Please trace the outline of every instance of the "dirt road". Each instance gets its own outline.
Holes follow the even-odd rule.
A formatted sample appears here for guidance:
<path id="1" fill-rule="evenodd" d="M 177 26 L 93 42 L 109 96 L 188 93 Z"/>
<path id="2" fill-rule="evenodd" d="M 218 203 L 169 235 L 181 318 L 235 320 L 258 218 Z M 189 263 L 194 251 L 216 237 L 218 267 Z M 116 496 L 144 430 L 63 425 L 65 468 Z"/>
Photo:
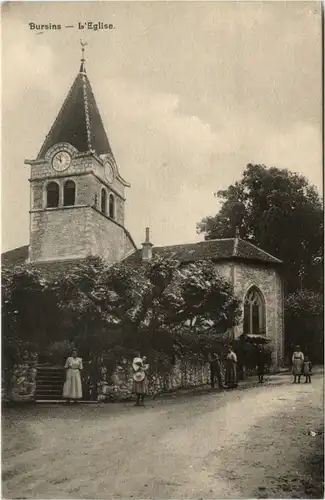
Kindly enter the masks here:
<path id="1" fill-rule="evenodd" d="M 309 430 L 321 430 L 323 417 L 323 380 L 321 375 L 316 375 L 311 385 L 293 385 L 289 376 L 286 383 L 281 385 L 268 385 L 245 390 L 150 402 L 146 408 L 138 408 L 128 405 L 85 406 L 73 407 L 41 407 L 26 409 L 6 409 L 3 415 L 3 498 L 165 498 L 236 498 L 264 496 L 263 487 L 270 498 L 307 498 L 303 488 L 312 456 L 323 437 L 306 435 Z"/>

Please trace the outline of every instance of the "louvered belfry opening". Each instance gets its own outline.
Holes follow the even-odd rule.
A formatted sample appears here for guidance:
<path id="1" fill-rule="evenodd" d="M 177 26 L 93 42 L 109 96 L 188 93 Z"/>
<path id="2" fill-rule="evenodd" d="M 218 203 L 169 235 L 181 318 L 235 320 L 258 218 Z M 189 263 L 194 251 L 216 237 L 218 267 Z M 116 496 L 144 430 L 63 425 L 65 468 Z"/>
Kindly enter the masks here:
<path id="1" fill-rule="evenodd" d="M 58 184 L 55 182 L 51 182 L 47 185 L 46 190 L 46 207 L 49 208 L 55 208 L 59 206 L 60 193 L 60 189 Z"/>
<path id="2" fill-rule="evenodd" d="M 101 194 L 101 212 L 105 214 L 106 216 L 107 210 L 107 194 L 105 189 L 103 188 L 102 187 Z"/>
<path id="3" fill-rule="evenodd" d="M 65 182 L 64 187 L 64 206 L 74 206 L 75 204 L 75 193 L 76 189 L 75 182 L 70 180 L 69 180 Z"/>

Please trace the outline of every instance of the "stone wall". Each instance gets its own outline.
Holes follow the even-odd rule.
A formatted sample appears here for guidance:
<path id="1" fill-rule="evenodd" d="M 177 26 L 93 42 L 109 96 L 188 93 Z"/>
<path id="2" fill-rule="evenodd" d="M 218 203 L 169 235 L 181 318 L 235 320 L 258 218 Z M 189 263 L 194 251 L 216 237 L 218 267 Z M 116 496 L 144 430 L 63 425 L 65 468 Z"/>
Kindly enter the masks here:
<path id="1" fill-rule="evenodd" d="M 275 369 L 283 364 L 283 345 L 284 341 L 283 316 L 283 292 L 282 281 L 278 271 L 275 268 L 259 265 L 239 263 L 234 266 L 234 291 L 242 303 L 242 310 L 245 297 L 247 292 L 252 286 L 256 286 L 261 292 L 265 300 L 266 314 L 266 335 L 271 341 L 274 347 L 273 358 L 273 364 Z M 243 322 L 234 328 L 235 338 L 243 333 Z"/>
<path id="2" fill-rule="evenodd" d="M 124 228 L 114 222 L 107 216 L 96 210 L 92 210 L 91 223 L 91 253 L 94 255 L 98 255 L 105 259 L 108 262 L 113 263 L 122 260 L 130 251 L 134 250 L 134 246 L 125 232 Z"/>
<path id="3" fill-rule="evenodd" d="M 95 157 L 88 154 L 81 155 L 69 144 L 59 144 L 50 149 L 46 154 L 45 159 L 31 166 L 31 199 L 29 260 L 33 262 L 50 260 L 83 258 L 91 254 L 105 258 L 108 262 L 112 263 L 123 259 L 134 247 L 124 229 L 124 186 L 116 172 L 113 182 L 109 184 L 106 179 L 103 166 Z M 68 169 L 62 172 L 56 172 L 52 166 L 53 155 L 63 147 L 72 154 L 72 162 Z M 104 186 L 107 193 L 107 204 L 109 197 L 109 193 L 113 194 L 115 202 L 115 215 L 116 223 L 106 215 L 100 214 L 101 190 Z M 55 180 L 60 189 L 59 206 L 54 208 L 46 208 L 46 191 L 47 183 Z M 66 180 L 72 180 L 75 184 L 75 206 L 63 206 L 63 188 Z"/>
<path id="4" fill-rule="evenodd" d="M 93 176 L 91 177 L 90 188 L 93 195 L 97 194 L 98 205 L 98 209 L 101 210 L 101 191 L 104 187 L 107 197 L 107 209 L 106 213 L 109 214 L 109 195 L 112 194 L 114 198 L 115 206 L 115 219 L 119 224 L 124 225 L 124 207 L 125 201 L 123 197 L 119 194 L 117 190 L 113 189 L 113 185 L 110 189 L 107 184 L 103 184 L 98 177 Z"/>
<path id="5" fill-rule="evenodd" d="M 237 262 L 230 263 L 228 262 L 217 262 L 216 267 L 221 275 L 225 278 L 233 285 L 235 294 L 241 302 L 242 314 L 242 320 L 237 326 L 232 329 L 233 338 L 238 338 L 243 332 L 243 322 L 244 300 L 247 292 L 252 286 L 256 286 L 261 292 L 265 300 L 266 314 L 266 335 L 271 341 L 274 348 L 273 355 L 273 367 L 274 371 L 284 364 L 284 338 L 283 309 L 284 305 L 283 286 L 281 276 L 278 270 L 273 267 L 261 264 Z"/>
<path id="6" fill-rule="evenodd" d="M 162 393 L 184 388 L 192 388 L 202 386 L 210 383 L 210 369 L 209 364 L 194 364 L 184 359 L 182 360 L 177 360 L 171 371 L 163 374 L 149 369 L 148 378 L 148 394 L 152 396 Z M 132 398 L 133 372 L 131 364 L 125 362 L 118 366 L 109 380 L 105 366 L 101 370 L 101 379 L 98 385 L 98 401 L 113 400 L 128 400 Z"/>
<path id="7" fill-rule="evenodd" d="M 37 261 L 85 257 L 90 253 L 90 237 L 89 233 L 90 229 L 91 208 L 86 206 L 75 206 L 73 207 L 63 207 L 55 209 L 49 209 L 31 213 L 30 238 L 30 252 L 29 256 L 31 262 Z"/>
<path id="8" fill-rule="evenodd" d="M 37 365 L 37 353 L 26 353 L 23 357 L 22 361 L 14 366 L 11 375 L 10 385 L 2 396 L 4 399 L 8 399 L 15 402 L 35 401 Z"/>

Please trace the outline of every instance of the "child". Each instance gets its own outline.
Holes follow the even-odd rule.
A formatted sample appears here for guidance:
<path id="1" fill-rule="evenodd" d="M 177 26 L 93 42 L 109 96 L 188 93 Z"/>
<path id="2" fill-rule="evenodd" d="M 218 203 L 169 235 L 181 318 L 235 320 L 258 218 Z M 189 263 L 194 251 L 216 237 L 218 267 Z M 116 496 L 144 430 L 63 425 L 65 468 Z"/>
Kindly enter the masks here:
<path id="1" fill-rule="evenodd" d="M 265 353 L 262 345 L 259 345 L 257 348 L 257 369 L 258 379 L 258 383 L 264 383 L 265 367 Z"/>
<path id="2" fill-rule="evenodd" d="M 303 368 L 303 374 L 304 374 L 306 379 L 305 382 L 306 383 L 311 383 L 312 363 L 310 362 L 308 356 L 306 356 L 304 361 Z"/>

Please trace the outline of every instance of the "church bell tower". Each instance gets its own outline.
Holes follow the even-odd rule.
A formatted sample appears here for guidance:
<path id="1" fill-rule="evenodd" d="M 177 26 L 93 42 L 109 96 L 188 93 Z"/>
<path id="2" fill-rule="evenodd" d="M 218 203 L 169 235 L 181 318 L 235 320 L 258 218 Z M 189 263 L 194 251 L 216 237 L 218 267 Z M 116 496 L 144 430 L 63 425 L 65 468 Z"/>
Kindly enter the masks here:
<path id="1" fill-rule="evenodd" d="M 30 184 L 30 233 L 29 262 L 39 262 L 81 259 L 91 255 L 101 257 L 111 263 L 118 262 L 137 248 L 124 225 L 125 188 L 130 186 L 120 175 L 86 72 L 84 50 L 85 44 L 82 43 L 82 55 L 80 69 L 68 94 L 35 160 L 24 160 L 31 167 Z"/>

